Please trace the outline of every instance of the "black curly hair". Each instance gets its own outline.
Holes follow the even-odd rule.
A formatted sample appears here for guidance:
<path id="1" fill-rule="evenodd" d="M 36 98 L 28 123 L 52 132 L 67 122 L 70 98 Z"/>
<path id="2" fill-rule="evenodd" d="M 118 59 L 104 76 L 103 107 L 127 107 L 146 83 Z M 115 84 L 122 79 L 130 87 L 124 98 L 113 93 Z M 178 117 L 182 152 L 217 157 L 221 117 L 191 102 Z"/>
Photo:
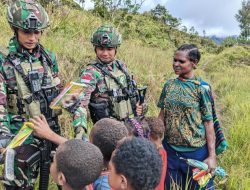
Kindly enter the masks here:
<path id="1" fill-rule="evenodd" d="M 146 121 L 150 129 L 150 137 L 155 140 L 157 139 L 161 139 L 163 137 L 165 130 L 164 124 L 162 120 L 156 117 L 145 117 L 145 121 Z"/>
<path id="2" fill-rule="evenodd" d="M 143 138 L 130 137 L 121 142 L 116 149 L 111 159 L 114 166 L 117 174 L 122 174 L 127 178 L 128 182 L 133 189 L 134 190 L 151 190 L 155 188 L 159 184 L 162 171 L 162 160 L 154 144 L 147 139 Z"/>
<path id="3" fill-rule="evenodd" d="M 79 139 L 73 139 L 68 141 L 67 141 L 59 146 L 58 150 L 56 151 L 56 155 L 55 157 L 57 165 L 57 170 L 63 173 L 66 179 L 66 181 L 72 189 L 82 189 L 86 186 L 94 182 L 99 176 L 101 172 L 103 165 L 103 157 L 101 152 L 98 147 L 88 142 L 85 142 Z"/>
<path id="4" fill-rule="evenodd" d="M 112 153 L 115 149 L 117 145 L 117 142 L 123 138 L 128 136 L 128 131 L 124 124 L 116 120 L 108 118 L 104 118 L 96 122 L 91 131 L 90 136 L 91 142 L 98 147 L 101 151 L 103 155 L 104 159 L 104 165 L 108 167 L 108 162 L 110 161 Z"/>
<path id="5" fill-rule="evenodd" d="M 198 63 L 201 57 L 201 55 L 198 48 L 195 44 L 184 44 L 180 46 L 176 51 L 187 51 L 188 53 L 188 57 L 190 61 L 196 61 L 197 59 L 197 63 Z"/>

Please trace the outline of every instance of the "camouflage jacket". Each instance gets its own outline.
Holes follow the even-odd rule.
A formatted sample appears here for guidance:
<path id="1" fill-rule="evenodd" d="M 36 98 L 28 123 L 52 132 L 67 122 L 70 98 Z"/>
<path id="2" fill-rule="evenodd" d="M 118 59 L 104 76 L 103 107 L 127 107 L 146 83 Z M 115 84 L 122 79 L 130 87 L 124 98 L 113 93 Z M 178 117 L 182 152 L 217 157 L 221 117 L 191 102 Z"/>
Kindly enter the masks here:
<path id="1" fill-rule="evenodd" d="M 24 120 L 24 118 L 20 115 L 14 114 L 9 111 L 8 110 L 8 105 L 10 98 L 10 94 L 13 93 L 18 94 L 17 83 L 15 72 L 15 68 L 13 64 L 9 61 L 8 56 L 12 55 L 16 56 L 15 57 L 15 58 L 20 59 L 22 64 L 25 60 L 28 60 L 28 57 L 24 55 L 22 47 L 19 44 L 15 36 L 10 40 L 9 45 L 9 53 L 7 57 L 5 59 L 1 58 L 0 61 L 1 62 L 0 67 L 0 128 L 6 130 L 6 128 L 10 129 L 12 133 L 16 133 L 19 130 L 20 126 L 15 126 L 15 127 L 11 124 L 16 123 L 20 123 L 17 125 L 21 125 Z M 52 65 L 48 67 L 50 67 L 51 72 L 53 80 L 55 79 L 57 81 L 56 84 L 56 88 L 60 88 L 61 90 L 61 85 L 60 80 L 58 77 L 58 68 L 56 60 L 55 54 L 52 53 L 46 50 L 45 50 L 47 54 L 50 58 L 52 61 Z M 39 62 L 41 58 L 41 52 L 39 48 L 41 46 L 37 46 L 33 52 L 34 53 L 30 54 L 30 58 L 32 63 L 37 62 Z"/>
<path id="2" fill-rule="evenodd" d="M 9 123 L 9 118 L 7 113 L 6 106 L 7 102 L 6 101 L 6 86 L 4 78 L 2 74 L 0 74 L 0 122 L 1 132 L 6 133 L 10 133 L 9 128 L 8 128 L 10 121 Z M 5 62 L 4 57 L 1 53 L 0 55 L 0 65 L 1 65 Z"/>
<path id="3" fill-rule="evenodd" d="M 80 106 L 82 109 L 84 114 L 78 115 L 80 114 L 74 114 L 74 119 L 75 121 L 78 117 L 82 117 L 82 120 L 84 120 L 84 126 L 81 126 L 87 129 L 87 111 L 90 100 L 97 99 L 102 99 L 107 100 L 109 97 L 108 92 L 107 94 L 108 89 L 107 85 L 105 81 L 105 77 L 101 70 L 94 66 L 95 63 L 98 63 L 105 68 L 110 71 L 114 71 L 114 72 L 119 69 L 119 67 L 117 61 L 119 60 L 114 60 L 113 62 L 108 64 L 104 64 L 100 61 L 98 59 L 92 63 L 87 65 L 81 72 L 80 79 L 80 83 L 87 85 L 87 87 L 85 91 L 81 96 L 81 102 Z M 119 61 L 120 65 L 123 68 L 121 69 L 127 72 L 127 68 L 125 64 Z"/>

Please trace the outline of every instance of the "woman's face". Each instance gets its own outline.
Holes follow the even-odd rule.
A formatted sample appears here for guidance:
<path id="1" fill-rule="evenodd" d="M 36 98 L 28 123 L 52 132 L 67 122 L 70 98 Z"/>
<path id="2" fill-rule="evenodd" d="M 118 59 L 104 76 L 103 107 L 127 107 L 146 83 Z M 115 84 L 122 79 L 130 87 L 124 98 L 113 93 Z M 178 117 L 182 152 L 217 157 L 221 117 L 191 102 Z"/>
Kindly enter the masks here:
<path id="1" fill-rule="evenodd" d="M 25 48 L 31 52 L 32 52 L 32 51 L 37 45 L 41 36 L 41 31 L 32 31 L 17 29 L 18 42 Z"/>
<path id="2" fill-rule="evenodd" d="M 194 62 L 189 60 L 188 56 L 188 52 L 186 51 L 177 51 L 175 54 L 173 61 L 173 69 L 176 75 L 177 75 L 183 78 L 193 78 L 194 73 L 193 72 L 194 66 L 195 68 L 195 64 Z"/>

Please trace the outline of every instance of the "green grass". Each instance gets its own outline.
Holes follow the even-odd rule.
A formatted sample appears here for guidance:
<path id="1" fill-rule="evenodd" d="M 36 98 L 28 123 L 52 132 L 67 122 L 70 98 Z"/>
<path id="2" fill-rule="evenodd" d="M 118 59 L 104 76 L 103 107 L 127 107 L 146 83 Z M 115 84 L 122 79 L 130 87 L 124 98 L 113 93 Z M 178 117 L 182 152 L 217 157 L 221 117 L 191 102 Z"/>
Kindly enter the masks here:
<path id="1" fill-rule="evenodd" d="M 211 84 L 216 95 L 216 102 L 223 129 L 229 143 L 230 148 L 224 155 L 219 156 L 219 164 L 224 167 L 229 175 L 227 181 L 221 184 L 219 180 L 216 180 L 216 189 L 241 190 L 246 190 L 250 189 L 250 132 L 249 128 L 250 124 L 250 92 L 249 88 L 250 80 L 250 55 L 249 50 L 242 47 L 233 47 L 224 51 L 219 54 L 215 55 L 205 53 L 205 49 L 202 49 L 202 58 L 196 73 L 204 78 Z M 41 42 L 48 48 L 56 52 L 61 73 L 60 76 L 64 83 L 77 79 L 79 75 L 79 70 L 91 60 L 95 58 L 93 48 L 90 43 L 90 36 L 94 29 L 101 23 L 101 19 L 98 18 L 85 11 L 71 10 L 66 7 L 54 11 L 53 16 L 50 16 L 51 20 L 51 26 L 43 34 Z M 134 39 L 130 39 L 124 41 L 121 47 L 119 48 L 117 57 L 125 62 L 133 75 L 140 85 L 148 85 L 147 96 L 147 101 L 149 104 L 149 111 L 148 115 L 157 116 L 159 111 L 156 105 L 162 88 L 166 80 L 174 76 L 172 69 L 172 59 L 174 50 L 174 46 L 168 41 L 165 48 L 158 48 L 154 45 L 144 44 L 144 40 Z M 0 44 L 6 47 L 12 34 L 5 17 L 5 8 L 0 3 L 0 23 L 1 29 Z M 71 118 L 68 114 L 64 113 L 61 120 L 63 131 L 63 135 L 67 137 L 72 137 L 73 132 L 70 126 Z M 56 189 L 55 185 L 51 185 L 50 189 Z"/>
<path id="2" fill-rule="evenodd" d="M 249 63 L 250 59 L 250 54 L 248 50 L 240 47 L 233 47 L 216 56 L 209 57 L 210 62 L 205 69 L 205 71 L 213 86 L 216 94 L 220 112 L 222 119 L 222 125 L 230 146 L 228 151 L 223 155 L 219 157 L 219 162 L 226 170 L 229 176 L 227 182 L 218 186 L 222 189 L 234 190 L 239 189 L 245 190 L 250 189 L 250 166 L 249 162 L 250 156 L 250 143 L 249 139 L 250 135 L 249 127 L 250 123 L 250 92 L 249 87 L 250 79 L 249 75 L 250 71 Z"/>

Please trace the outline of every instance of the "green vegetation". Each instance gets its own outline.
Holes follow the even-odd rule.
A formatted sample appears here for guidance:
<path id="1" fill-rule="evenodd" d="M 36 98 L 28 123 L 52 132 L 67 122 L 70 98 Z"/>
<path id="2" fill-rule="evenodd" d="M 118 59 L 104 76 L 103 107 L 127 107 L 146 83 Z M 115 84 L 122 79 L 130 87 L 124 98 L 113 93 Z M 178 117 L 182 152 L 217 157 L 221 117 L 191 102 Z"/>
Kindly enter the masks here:
<path id="1" fill-rule="evenodd" d="M 249 14 L 250 10 L 250 0 L 243 0 L 242 3 L 242 8 L 237 12 L 239 13 L 235 15 L 236 18 L 239 23 L 239 25 L 241 29 L 241 37 L 247 41 L 249 42 L 250 34 L 250 18 Z"/>
<path id="2" fill-rule="evenodd" d="M 250 144 L 249 140 L 250 134 L 248 128 L 250 124 L 250 97 L 249 84 L 250 80 L 249 76 L 250 72 L 250 55 L 249 48 L 237 47 L 233 47 L 226 50 L 218 55 L 214 55 L 206 58 L 209 62 L 204 70 L 213 87 L 217 97 L 217 107 L 221 115 L 224 131 L 226 134 L 230 146 L 228 151 L 224 155 L 220 156 L 220 164 L 225 168 L 229 175 L 228 181 L 225 184 L 218 186 L 224 189 L 238 189 L 247 190 L 250 186 L 250 165 L 248 160 L 250 159 Z"/>
<path id="3" fill-rule="evenodd" d="M 176 47 L 183 43 L 195 43 L 201 48 L 202 54 L 202 59 L 196 72 L 210 82 L 216 95 L 216 101 L 217 107 L 225 134 L 229 142 L 230 148 L 225 154 L 219 157 L 219 164 L 225 168 L 229 175 L 228 180 L 221 185 L 217 179 L 216 189 L 245 190 L 249 189 L 250 185 L 250 166 L 249 162 L 250 158 L 250 131 L 247 129 L 250 124 L 250 93 L 249 89 L 250 79 L 250 54 L 249 47 L 234 46 L 229 48 L 223 47 L 219 47 L 209 40 L 196 36 L 195 32 L 190 34 L 178 30 L 163 23 L 156 19 L 149 13 L 142 15 L 135 13 L 125 15 L 124 19 L 119 19 L 113 21 L 124 36 L 124 42 L 118 50 L 118 58 L 126 62 L 139 84 L 148 84 L 148 89 L 147 100 L 150 106 L 148 115 L 157 115 L 159 111 L 156 105 L 164 82 L 171 77 L 175 77 L 172 71 L 172 61 L 173 53 Z M 64 83 L 78 78 L 79 70 L 92 59 L 96 57 L 90 42 L 90 37 L 95 28 L 105 21 L 101 18 L 95 16 L 90 12 L 77 9 L 73 10 L 65 6 L 58 8 L 53 8 L 48 5 L 47 9 L 50 15 L 51 21 L 51 26 L 43 34 L 42 43 L 48 48 L 56 52 L 61 73 L 61 77 Z M 5 12 L 6 10 L 4 5 L 0 4 L 0 23 L 1 29 L 0 44 L 6 47 L 9 39 L 13 35 L 6 20 Z M 63 135 L 67 137 L 72 137 L 72 130 L 70 126 L 71 118 L 65 113 L 61 119 L 63 130 Z M 54 184 L 50 189 L 57 189 Z"/>

